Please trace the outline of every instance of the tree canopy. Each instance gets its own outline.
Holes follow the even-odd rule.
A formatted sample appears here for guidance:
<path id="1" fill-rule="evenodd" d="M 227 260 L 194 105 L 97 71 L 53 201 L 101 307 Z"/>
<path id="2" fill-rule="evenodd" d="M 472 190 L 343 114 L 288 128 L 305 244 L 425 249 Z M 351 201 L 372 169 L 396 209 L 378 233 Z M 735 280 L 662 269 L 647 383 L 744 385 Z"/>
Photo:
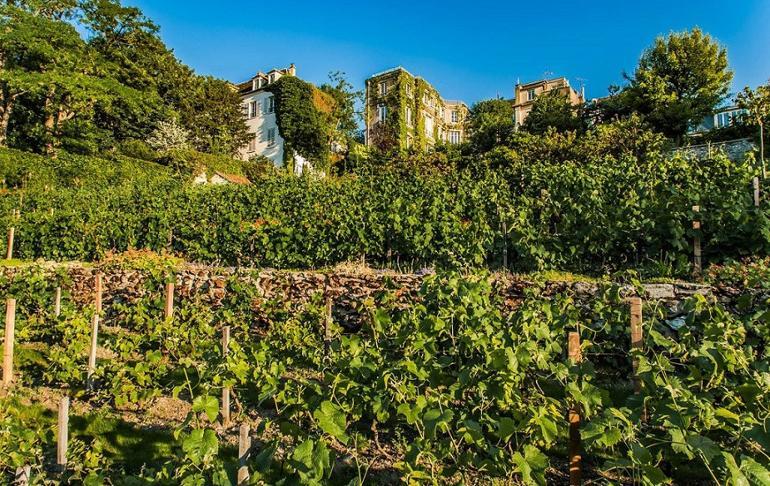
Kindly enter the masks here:
<path id="1" fill-rule="evenodd" d="M 522 126 L 525 131 L 535 134 L 542 134 L 551 129 L 561 132 L 566 131 L 575 131 L 583 128 L 583 122 L 578 113 L 582 107 L 576 107 L 571 104 L 568 98 L 556 90 L 552 90 L 543 94 L 536 99 Z"/>

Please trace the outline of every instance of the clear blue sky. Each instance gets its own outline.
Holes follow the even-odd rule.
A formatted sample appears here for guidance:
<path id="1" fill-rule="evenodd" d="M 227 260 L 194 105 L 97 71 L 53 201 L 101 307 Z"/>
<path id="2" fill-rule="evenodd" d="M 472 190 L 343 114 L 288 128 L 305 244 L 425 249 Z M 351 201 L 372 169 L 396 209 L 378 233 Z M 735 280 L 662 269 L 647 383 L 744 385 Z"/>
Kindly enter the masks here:
<path id="1" fill-rule="evenodd" d="M 310 1 L 283 1 L 123 0 L 128 4 L 138 6 L 161 27 L 161 35 L 178 56 L 200 73 L 236 81 L 246 80 L 258 71 L 296 63 L 299 77 L 320 85 L 331 71 L 342 70 L 356 87 L 362 88 L 366 76 L 399 65 L 429 80 L 447 99 L 460 99 L 470 103 L 500 95 L 510 97 L 517 78 L 524 82 L 541 78 L 545 74 L 568 77 L 576 87 L 583 78 L 589 98 L 605 95 L 609 85 L 622 82 L 622 71 L 632 72 L 642 50 L 658 35 L 699 26 L 727 47 L 736 88 L 764 83 L 770 78 L 770 0 L 654 0 L 627 2 L 622 0 L 522 2 L 481 0 L 471 1 L 446 0 L 437 2 L 392 0 L 374 2 Z"/>

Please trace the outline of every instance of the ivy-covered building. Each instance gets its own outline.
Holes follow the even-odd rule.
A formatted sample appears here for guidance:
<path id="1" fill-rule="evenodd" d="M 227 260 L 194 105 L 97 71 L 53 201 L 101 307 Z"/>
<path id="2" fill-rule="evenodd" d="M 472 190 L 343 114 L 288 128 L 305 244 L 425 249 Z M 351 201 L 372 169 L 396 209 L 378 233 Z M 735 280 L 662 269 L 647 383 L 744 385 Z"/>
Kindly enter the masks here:
<path id="1" fill-rule="evenodd" d="M 465 126 L 469 111 L 467 105 L 461 101 L 444 100 L 436 89 L 424 79 L 413 75 L 401 66 L 374 75 L 366 80 L 365 120 L 366 124 L 366 142 L 368 146 L 384 149 L 398 148 L 404 150 L 410 149 L 424 151 L 442 143 L 462 143 L 466 137 Z"/>

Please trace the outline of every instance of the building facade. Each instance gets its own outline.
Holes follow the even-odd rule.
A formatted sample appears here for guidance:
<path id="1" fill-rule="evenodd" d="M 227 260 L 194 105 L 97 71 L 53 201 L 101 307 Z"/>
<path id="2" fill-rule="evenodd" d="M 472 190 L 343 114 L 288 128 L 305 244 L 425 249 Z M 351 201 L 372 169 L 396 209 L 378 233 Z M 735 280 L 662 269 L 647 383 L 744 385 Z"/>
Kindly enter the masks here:
<path id="1" fill-rule="evenodd" d="M 410 73 L 400 66 L 374 75 L 366 80 L 365 116 L 367 146 L 385 149 L 398 148 L 404 150 L 428 150 L 442 143 L 458 144 L 465 140 L 465 126 L 469 110 L 466 104 L 460 101 L 445 101 L 436 89 L 425 80 Z"/>
<path id="2" fill-rule="evenodd" d="M 283 166 L 285 159 L 285 142 L 279 131 L 275 110 L 275 99 L 273 95 L 267 88 L 284 76 L 296 76 L 296 68 L 293 63 L 286 69 L 274 69 L 266 73 L 260 72 L 248 81 L 238 84 L 236 88 L 241 96 L 242 108 L 249 132 L 252 136 L 247 145 L 239 150 L 239 159 L 248 160 L 256 156 L 263 156 L 269 159 L 278 167 Z M 297 154 L 291 154 L 294 158 L 294 172 L 300 174 L 310 167 L 309 162 Z"/>
<path id="3" fill-rule="evenodd" d="M 584 104 L 585 98 L 582 90 L 579 92 L 570 86 L 569 80 L 563 77 L 551 79 L 545 79 L 523 84 L 517 83 L 515 87 L 515 94 L 513 102 L 514 114 L 514 120 L 517 128 L 521 126 L 530 112 L 537 98 L 544 94 L 556 91 L 566 97 L 572 105 L 577 106 Z"/>
<path id="4" fill-rule="evenodd" d="M 734 126 L 742 122 L 742 119 L 747 115 L 747 111 L 735 105 L 728 105 L 717 109 L 714 114 L 706 117 L 698 124 L 691 127 L 688 131 L 689 134 L 694 135 L 702 134 L 713 130 L 717 130 Z"/>

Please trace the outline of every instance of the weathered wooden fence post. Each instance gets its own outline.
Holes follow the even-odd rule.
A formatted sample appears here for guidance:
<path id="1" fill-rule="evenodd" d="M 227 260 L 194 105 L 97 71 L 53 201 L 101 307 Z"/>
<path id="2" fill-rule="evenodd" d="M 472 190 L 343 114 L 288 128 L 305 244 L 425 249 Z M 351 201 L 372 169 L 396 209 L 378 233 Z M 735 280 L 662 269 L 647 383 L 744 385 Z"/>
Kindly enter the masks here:
<path id="1" fill-rule="evenodd" d="M 228 386 L 224 386 L 222 390 L 222 403 L 221 408 L 222 424 L 225 428 L 229 427 L 230 421 L 230 395 L 231 391 Z M 222 341 L 223 358 L 226 358 L 229 351 L 230 329 L 229 325 L 223 328 Z"/>
<path id="2" fill-rule="evenodd" d="M 95 305 L 97 314 L 102 312 L 103 287 L 103 274 L 100 272 L 98 272 L 95 277 Z"/>
<path id="3" fill-rule="evenodd" d="M 753 181 L 753 187 L 754 203 L 755 207 L 759 207 L 760 205 L 760 187 L 759 178 L 754 176 Z"/>
<path id="4" fill-rule="evenodd" d="M 95 373 L 96 365 L 96 357 L 98 341 L 98 329 L 100 317 L 98 313 L 95 313 L 92 320 L 92 328 L 91 341 L 87 373 L 87 389 L 90 390 L 93 388 L 93 374 Z"/>
<path id="5" fill-rule="evenodd" d="M 692 222 L 692 227 L 695 232 L 693 244 L 693 276 L 696 278 L 700 278 L 702 271 L 701 235 L 701 221 L 699 220 L 700 214 L 700 206 L 695 206 L 691 207 L 694 213 L 694 218 Z"/>
<path id="6" fill-rule="evenodd" d="M 330 354 L 331 336 L 330 337 L 331 330 L 330 330 L 332 319 L 332 298 L 327 295 L 325 305 L 324 328 L 324 358 L 325 360 L 329 358 Z"/>
<path id="7" fill-rule="evenodd" d="M 247 484 L 250 477 L 247 462 L 250 456 L 251 446 L 250 427 L 246 424 L 241 424 L 239 431 L 239 467 L 237 475 L 237 483 L 239 486 Z"/>
<path id="8" fill-rule="evenodd" d="M 56 317 L 59 317 L 61 313 L 61 299 L 62 291 L 61 287 L 57 287 L 55 290 L 54 307 L 54 313 Z"/>
<path id="9" fill-rule="evenodd" d="M 3 365 L 3 385 L 6 387 L 10 385 L 13 380 L 13 362 L 15 331 L 16 299 L 8 298 L 6 305 L 5 331 L 4 340 Z"/>
<path id="10" fill-rule="evenodd" d="M 508 259 L 507 230 L 507 223 L 504 219 L 502 223 L 503 239 L 503 267 L 507 272 L 508 268 Z"/>
<path id="11" fill-rule="evenodd" d="M 165 308 L 165 320 L 168 321 L 173 318 L 174 306 L 174 300 L 175 284 L 172 282 L 168 282 L 166 285 Z"/>
<path id="12" fill-rule="evenodd" d="M 580 424 L 581 420 L 578 405 L 574 404 L 570 407 L 568 415 L 569 429 L 569 445 L 568 449 L 569 457 L 569 467 L 570 485 L 581 485 L 582 467 Z M 580 347 L 580 338 L 578 332 L 570 332 L 568 339 L 568 356 L 571 361 L 576 364 L 582 362 L 582 357 Z"/>
<path id="13" fill-rule="evenodd" d="M 11 260 L 13 256 L 13 252 L 15 233 L 15 229 L 13 226 L 8 228 L 7 241 L 7 248 L 6 259 Z"/>
<path id="14" fill-rule="evenodd" d="M 67 459 L 68 437 L 69 404 L 70 400 L 67 396 L 61 398 L 59 405 L 58 416 L 57 458 L 57 468 L 62 472 L 66 467 Z"/>
<path id="15" fill-rule="evenodd" d="M 638 297 L 634 297 L 630 299 L 630 317 L 631 339 L 631 347 L 632 351 L 641 350 L 643 341 L 642 314 L 642 299 Z M 634 388 L 636 394 L 641 392 L 641 383 L 637 375 L 639 360 L 635 358 L 632 360 Z"/>

